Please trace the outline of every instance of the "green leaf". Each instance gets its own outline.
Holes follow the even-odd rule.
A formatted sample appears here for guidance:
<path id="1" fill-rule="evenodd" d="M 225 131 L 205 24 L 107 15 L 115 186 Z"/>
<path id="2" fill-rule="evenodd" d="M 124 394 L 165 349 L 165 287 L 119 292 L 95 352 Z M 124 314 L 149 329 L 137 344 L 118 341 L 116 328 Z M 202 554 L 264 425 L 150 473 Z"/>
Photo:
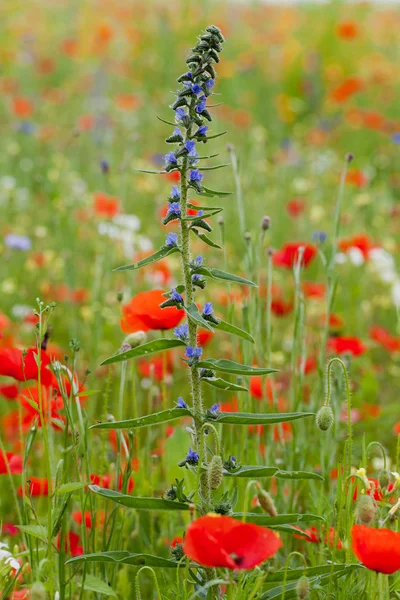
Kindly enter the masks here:
<path id="1" fill-rule="evenodd" d="M 217 207 L 201 206 L 193 204 L 189 202 L 188 201 L 187 206 L 188 208 L 196 210 L 212 211 L 216 210 L 220 211 L 224 210 L 223 207 Z"/>
<path id="2" fill-rule="evenodd" d="M 210 136 L 207 136 L 208 141 L 209 140 L 217 138 L 226 134 L 228 132 L 226 131 Z"/>
<path id="3" fill-rule="evenodd" d="M 162 122 L 168 125 L 175 127 L 177 126 L 177 124 L 163 119 L 161 117 L 157 116 L 157 119 Z"/>
<path id="4" fill-rule="evenodd" d="M 224 470 L 224 476 L 229 477 L 250 478 L 273 477 L 279 469 L 276 467 L 271 467 L 243 465 L 239 470 L 233 472 Z"/>
<path id="5" fill-rule="evenodd" d="M 87 573 L 83 581 L 83 589 L 101 594 L 105 596 L 110 596 L 118 598 L 117 594 L 109 585 L 93 575 Z M 80 588 L 82 588 L 82 581 L 78 579 L 77 583 Z"/>
<path id="6" fill-rule="evenodd" d="M 203 275 L 206 277 L 210 277 L 213 279 L 233 282 L 241 285 L 245 285 L 253 287 L 258 287 L 256 284 L 242 277 L 229 273 L 220 270 L 215 268 L 201 267 L 196 268 L 192 272 Z"/>
<path id="7" fill-rule="evenodd" d="M 22 394 L 23 397 L 27 402 L 35 411 L 35 412 L 40 413 L 38 403 L 33 400 L 30 395 L 29 390 L 26 394 Z"/>
<path id="8" fill-rule="evenodd" d="M 214 359 L 210 358 L 210 359 L 200 361 L 196 364 L 200 368 L 206 368 L 222 372 L 230 373 L 238 375 L 245 375 L 249 376 L 258 375 L 265 375 L 276 372 L 277 372 L 277 369 L 256 367 L 245 365 L 226 359 Z"/>
<path id="9" fill-rule="evenodd" d="M 202 191 L 197 194 L 201 196 L 212 197 L 226 197 L 232 195 L 233 192 L 230 192 L 218 191 L 210 189 L 203 186 Z"/>
<path id="10" fill-rule="evenodd" d="M 181 250 L 175 246 L 171 247 L 165 246 L 153 254 L 141 260 L 137 263 L 129 265 L 122 266 L 115 269 L 112 271 L 122 271 L 135 270 L 161 260 L 166 257 Z"/>
<path id="11" fill-rule="evenodd" d="M 189 319 L 197 325 L 206 329 L 214 333 L 214 330 L 211 326 L 209 322 L 203 318 L 198 309 L 195 303 L 192 303 L 189 307 L 184 307 L 184 311 L 185 311 Z"/>
<path id="12" fill-rule="evenodd" d="M 19 525 L 18 528 L 25 533 L 46 543 L 48 543 L 48 532 L 47 527 L 39 525 Z"/>
<path id="13" fill-rule="evenodd" d="M 88 484 L 88 482 L 71 482 L 63 484 L 54 492 L 55 495 L 68 494 L 72 493 L 75 491 L 85 488 Z"/>
<path id="14" fill-rule="evenodd" d="M 141 497 L 137 497 L 120 493 L 113 490 L 102 488 L 96 485 L 90 485 L 89 489 L 93 492 L 120 505 L 139 510 L 189 510 L 189 504 L 177 502 L 161 498 Z"/>
<path id="15" fill-rule="evenodd" d="M 101 390 L 82 390 L 77 394 L 75 394 L 75 397 L 85 397 L 94 395 L 101 392 Z"/>
<path id="16" fill-rule="evenodd" d="M 211 159 L 216 157 L 219 156 L 219 153 L 214 153 L 214 154 L 203 156 L 199 156 L 198 159 L 199 160 Z"/>
<path id="17" fill-rule="evenodd" d="M 194 215 L 185 217 L 180 220 L 185 221 L 195 221 L 199 219 L 206 219 L 215 215 L 221 212 L 222 212 L 223 208 L 213 209 L 205 209 L 209 212 L 204 212 L 204 214 L 200 216 L 198 215 Z M 197 207 L 196 206 L 197 210 L 202 210 Z"/>
<path id="18" fill-rule="evenodd" d="M 353 565 L 337 564 L 333 564 L 329 565 L 326 565 L 314 567 L 307 567 L 306 572 L 304 568 L 292 569 L 293 568 L 286 569 L 282 569 L 268 575 L 268 583 L 279 583 L 284 581 L 286 576 L 286 581 L 295 581 L 301 578 L 305 573 L 309 579 L 310 578 L 331 573 L 337 573 L 350 567 L 354 569 L 363 566 L 358 564 Z"/>
<path id="19" fill-rule="evenodd" d="M 275 476 L 280 479 L 301 480 L 311 479 L 316 480 L 325 480 L 322 476 L 318 474 L 313 472 L 299 471 L 287 471 L 279 470 Z"/>
<path id="20" fill-rule="evenodd" d="M 161 338 L 136 347 L 132 349 L 118 354 L 104 360 L 101 364 L 101 366 L 124 361 L 132 358 L 136 358 L 171 349 L 176 347 L 185 346 L 183 341 L 175 339 L 169 339 Z"/>
<path id="21" fill-rule="evenodd" d="M 312 413 L 271 413 L 267 414 L 261 413 L 262 414 L 252 413 L 226 412 L 224 413 L 219 413 L 216 417 L 212 419 L 212 422 L 227 424 L 245 425 L 252 424 L 272 424 L 292 421 L 315 415 Z"/>
<path id="22" fill-rule="evenodd" d="M 139 418 L 131 419 L 120 421 L 108 421 L 92 425 L 89 429 L 109 429 L 113 430 L 126 429 L 131 429 L 150 426 L 152 425 L 166 422 L 186 416 L 191 416 L 191 413 L 189 409 L 181 408 L 174 408 L 166 410 L 157 413 L 153 413 Z"/>
<path id="23" fill-rule="evenodd" d="M 186 565 L 185 560 L 180 563 L 167 559 L 148 554 L 130 553 L 127 551 L 111 551 L 77 556 L 72 558 L 67 561 L 66 564 L 93 562 L 106 562 L 124 564 L 136 566 L 144 566 L 170 568 L 185 567 Z"/>
<path id="24" fill-rule="evenodd" d="M 222 247 L 211 240 L 205 233 L 201 233 L 196 229 L 192 227 L 189 229 L 200 239 L 205 243 L 210 246 L 219 249 L 223 248 Z"/>
<path id="25" fill-rule="evenodd" d="M 224 380 L 220 378 L 210 377 L 204 377 L 200 380 L 210 385 L 223 391 L 234 391 L 238 392 L 243 391 L 248 391 L 247 388 Z"/>
<path id="26" fill-rule="evenodd" d="M 240 328 L 232 324 L 226 322 L 222 320 L 220 320 L 219 324 L 214 326 L 219 330 L 235 335 L 253 343 L 255 342 L 254 338 L 247 332 Z"/>
<path id="27" fill-rule="evenodd" d="M 138 169 L 133 169 L 134 171 L 142 173 L 153 174 L 166 174 L 169 172 L 164 170 L 162 171 L 152 170 Z"/>
<path id="28" fill-rule="evenodd" d="M 247 523 L 254 523 L 262 526 L 271 527 L 277 525 L 282 525 L 304 523 L 314 522 L 316 521 L 323 522 L 326 520 L 322 517 L 317 515 L 307 513 L 303 514 L 294 513 L 292 514 L 283 514 L 273 517 L 263 513 L 243 513 L 234 513 L 233 517 L 241 520 L 245 515 Z"/>
<path id="29" fill-rule="evenodd" d="M 230 166 L 230 163 L 225 163 L 227 164 L 222 164 L 214 166 L 204 167 L 198 167 L 198 170 L 203 171 L 210 171 L 220 169 L 225 167 Z"/>

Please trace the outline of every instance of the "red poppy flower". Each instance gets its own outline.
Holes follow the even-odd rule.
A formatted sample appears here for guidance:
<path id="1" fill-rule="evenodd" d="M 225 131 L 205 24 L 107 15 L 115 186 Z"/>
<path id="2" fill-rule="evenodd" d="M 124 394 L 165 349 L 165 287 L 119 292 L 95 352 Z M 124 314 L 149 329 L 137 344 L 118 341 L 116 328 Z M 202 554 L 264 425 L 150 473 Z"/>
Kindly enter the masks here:
<path id="1" fill-rule="evenodd" d="M 44 478 L 34 477 L 30 476 L 27 481 L 27 489 L 26 494 L 32 496 L 47 496 L 49 492 L 49 485 L 48 480 Z M 23 491 L 22 486 L 20 486 L 17 493 L 19 497 L 23 497 Z"/>
<path id="2" fill-rule="evenodd" d="M 4 330 L 8 329 L 11 323 L 9 318 L 3 313 L 0 310 L 0 332 L 4 331 Z"/>
<path id="3" fill-rule="evenodd" d="M 71 556 L 79 556 L 83 554 L 83 548 L 81 545 L 80 536 L 73 532 L 68 532 L 67 536 L 64 540 L 65 551 L 70 552 Z M 61 538 L 60 533 L 57 539 L 57 548 L 60 549 L 61 545 Z"/>
<path id="4" fill-rule="evenodd" d="M 351 40 L 358 36 L 358 25 L 354 22 L 350 21 L 346 22 L 339 23 L 336 28 L 336 32 L 337 36 L 343 39 L 347 40 Z"/>
<path id="5" fill-rule="evenodd" d="M 120 202 L 118 198 L 109 196 L 102 192 L 97 192 L 94 196 L 94 209 L 96 214 L 100 217 L 112 219 L 115 216 L 120 213 Z"/>
<path id="6" fill-rule="evenodd" d="M 102 488 L 111 489 L 114 485 L 114 481 L 111 475 L 106 475 L 90 474 L 90 481 L 92 485 L 97 485 Z M 131 477 L 128 481 L 127 492 L 129 493 L 134 490 L 135 482 Z M 118 482 L 118 490 L 121 491 L 123 478 L 120 474 Z"/>
<path id="7" fill-rule="evenodd" d="M 15 525 L 11 523 L 3 523 L 1 530 L 3 535 L 7 536 L 12 537 L 19 535 L 20 531 L 18 527 Z"/>
<path id="8" fill-rule="evenodd" d="M 286 205 L 286 210 L 289 215 L 294 218 L 298 218 L 304 211 L 306 207 L 306 200 L 303 198 L 292 198 Z"/>
<path id="9" fill-rule="evenodd" d="M 324 298 L 326 291 L 326 286 L 324 283 L 320 283 L 308 281 L 302 281 L 302 289 L 305 296 L 309 298 Z"/>
<path id="10" fill-rule="evenodd" d="M 332 92 L 331 96 L 333 100 L 339 103 L 345 102 L 355 94 L 359 92 L 363 89 L 363 83 L 359 78 L 355 77 L 349 77 Z"/>
<path id="11" fill-rule="evenodd" d="M 362 525 L 354 525 L 352 528 L 352 549 L 357 558 L 369 569 L 378 572 L 386 574 L 391 574 L 400 569 L 400 533 L 387 529 L 377 529 Z"/>
<path id="12" fill-rule="evenodd" d="M 238 412 L 238 402 L 237 398 L 232 398 L 232 400 L 230 401 L 224 402 L 220 404 L 220 412 Z"/>
<path id="13" fill-rule="evenodd" d="M 93 526 L 92 513 L 89 511 L 84 511 L 84 514 L 80 511 L 76 511 L 72 513 L 72 519 L 80 526 L 84 522 L 86 527 L 90 530 Z M 105 511 L 96 511 L 94 522 L 94 526 L 103 526 L 105 522 Z"/>
<path id="14" fill-rule="evenodd" d="M 16 116 L 21 119 L 27 119 L 32 116 L 33 112 L 33 106 L 30 100 L 24 97 L 15 97 L 12 101 L 12 109 L 15 115 Z"/>
<path id="15" fill-rule="evenodd" d="M 138 367 L 140 374 L 144 377 L 153 378 L 161 382 L 167 376 L 172 374 L 173 370 L 173 362 L 171 352 L 166 352 L 166 359 L 162 357 L 150 359 L 145 359 L 138 361 Z"/>
<path id="16" fill-rule="evenodd" d="M 310 543 L 321 543 L 321 538 L 320 533 L 316 527 L 312 525 L 312 527 L 304 531 L 308 536 L 308 538 L 304 538 L 303 536 L 294 534 L 295 539 L 296 538 L 305 540 Z M 330 527 L 326 533 L 324 539 L 325 544 L 330 544 L 328 545 L 333 548 L 335 540 L 336 534 L 334 527 Z M 338 537 L 336 549 L 341 550 L 343 546 L 341 541 Z M 295 527 L 301 531 L 302 531 L 300 527 Z"/>
<path id="17" fill-rule="evenodd" d="M 22 469 L 23 461 L 22 456 L 13 454 L 12 452 L 8 452 L 4 453 L 0 451 L 0 475 L 6 474 L 10 471 L 11 474 L 18 474 L 22 473 Z"/>
<path id="18" fill-rule="evenodd" d="M 367 186 L 368 182 L 368 178 L 366 174 L 362 171 L 359 169 L 351 169 L 347 174 L 346 179 L 346 183 L 349 183 L 353 185 L 358 188 L 363 188 Z"/>
<path id="19" fill-rule="evenodd" d="M 17 348 L 0 348 L 0 375 L 11 377 L 20 382 L 38 378 L 38 370 L 35 357 L 37 350 L 36 348 L 29 348 L 25 353 L 21 350 Z M 43 385 L 50 385 L 52 377 L 51 373 L 46 367 L 50 364 L 50 359 L 46 352 L 41 350 L 41 381 Z"/>
<path id="20" fill-rule="evenodd" d="M 353 248 L 357 248 L 362 254 L 365 260 L 369 259 L 369 254 L 372 249 L 376 248 L 376 245 L 373 244 L 370 239 L 366 234 L 357 234 L 349 238 L 343 239 L 338 241 L 338 246 L 341 251 L 346 253 Z"/>
<path id="21" fill-rule="evenodd" d="M 299 259 L 299 249 L 303 248 L 302 266 L 306 267 L 310 264 L 317 254 L 317 248 L 313 245 L 300 242 L 294 242 L 283 245 L 283 248 L 275 252 L 272 257 L 273 265 L 290 269 L 296 264 Z"/>
<path id="22" fill-rule="evenodd" d="M 370 329 L 369 333 L 372 340 L 376 342 L 388 351 L 391 352 L 395 352 L 400 351 L 400 339 L 393 336 L 384 328 L 377 325 L 373 325 Z"/>
<path id="23" fill-rule="evenodd" d="M 159 330 L 167 330 L 177 326 L 185 315 L 184 310 L 179 310 L 175 307 L 160 308 L 160 304 L 167 300 L 163 295 L 165 291 L 159 290 L 151 290 L 153 291 L 141 292 L 138 294 L 127 304 L 122 307 L 123 317 L 121 320 L 121 328 L 126 333 L 130 333 L 138 331 Z"/>
<path id="24" fill-rule="evenodd" d="M 328 349 L 332 350 L 335 353 L 340 355 L 345 353 L 349 353 L 355 356 L 361 355 L 366 352 L 367 348 L 359 338 L 355 337 L 331 337 L 328 342 Z"/>
<path id="25" fill-rule="evenodd" d="M 292 301 L 287 301 L 282 298 L 276 298 L 271 300 L 271 312 L 275 315 L 279 317 L 283 317 L 287 315 L 293 311 L 294 305 Z"/>
<path id="26" fill-rule="evenodd" d="M 370 489 L 365 491 L 366 494 L 374 498 L 375 501 L 379 502 L 383 501 L 384 498 L 382 490 L 380 486 L 379 480 L 375 478 L 368 478 L 370 485 Z M 359 485 L 357 480 L 354 490 L 353 495 L 353 501 L 357 500 L 359 493 Z M 387 487 L 387 490 L 390 492 L 394 490 L 394 483 L 390 482 Z M 356 478 L 351 478 L 353 484 Z M 362 489 L 365 488 L 361 485 Z"/>
<path id="27" fill-rule="evenodd" d="M 213 567 L 226 567 L 232 569 L 251 569 L 274 555 L 283 544 L 276 533 L 266 528 L 236 520 L 228 516 L 210 514 L 199 518 L 191 523 L 187 530 L 183 545 L 184 553 L 191 559 L 204 566 Z"/>
<path id="28" fill-rule="evenodd" d="M 0 395 L 10 400 L 15 399 L 18 395 L 18 386 L 14 384 L 10 384 L 12 385 L 0 385 Z"/>

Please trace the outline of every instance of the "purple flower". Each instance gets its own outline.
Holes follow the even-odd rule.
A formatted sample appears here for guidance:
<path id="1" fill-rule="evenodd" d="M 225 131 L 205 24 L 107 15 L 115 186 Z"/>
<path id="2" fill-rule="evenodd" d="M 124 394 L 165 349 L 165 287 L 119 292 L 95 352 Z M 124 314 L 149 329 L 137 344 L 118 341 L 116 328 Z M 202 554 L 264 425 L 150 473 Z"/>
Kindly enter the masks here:
<path id="1" fill-rule="evenodd" d="M 213 79 L 208 79 L 205 83 L 205 84 L 209 91 L 210 90 L 212 89 L 215 83 L 215 80 Z"/>
<path id="2" fill-rule="evenodd" d="M 26 236 L 11 233 L 5 236 L 4 241 L 5 245 L 9 248 L 18 250 L 23 251 L 29 251 L 32 246 L 31 239 Z"/>
<path id="3" fill-rule="evenodd" d="M 180 200 L 180 191 L 178 187 L 179 186 L 174 185 L 173 184 L 172 189 L 170 196 L 171 200 L 175 200 L 176 201 Z"/>
<path id="4" fill-rule="evenodd" d="M 166 154 L 164 158 L 166 166 L 175 165 L 177 165 L 177 160 L 175 155 L 174 152 L 168 152 L 170 153 Z"/>
<path id="5" fill-rule="evenodd" d="M 184 119 L 186 116 L 185 110 L 181 107 L 180 107 L 175 110 L 175 118 L 178 122 Z"/>
<path id="6" fill-rule="evenodd" d="M 323 231 L 314 231 L 312 237 L 313 241 L 317 242 L 318 243 L 323 243 L 325 242 L 327 238 L 327 234 Z"/>
<path id="7" fill-rule="evenodd" d="M 199 217 L 203 217 L 204 213 L 203 209 L 202 211 L 201 209 L 199 212 L 198 210 L 197 216 Z"/>
<path id="8" fill-rule="evenodd" d="M 217 414 L 218 413 L 220 408 L 220 404 L 214 404 L 214 406 L 213 404 L 209 410 L 211 412 L 215 414 Z"/>
<path id="9" fill-rule="evenodd" d="M 198 255 L 193 261 L 193 266 L 198 267 L 200 267 L 203 263 L 204 260 L 202 256 Z"/>
<path id="10" fill-rule="evenodd" d="M 195 148 L 196 142 L 192 140 L 189 140 L 185 142 L 184 146 L 186 150 L 190 153 L 191 152 L 196 149 Z"/>
<path id="11" fill-rule="evenodd" d="M 186 324 L 178 326 L 174 330 L 174 334 L 177 338 L 186 343 L 188 340 L 189 333 L 187 324 Z"/>
<path id="12" fill-rule="evenodd" d="M 197 84 L 193 84 L 191 88 L 192 92 L 197 95 L 202 92 L 202 88 L 199 84 L 195 83 Z"/>
<path id="13" fill-rule="evenodd" d="M 205 136 L 209 128 L 208 126 L 204 125 L 199 127 L 195 134 L 197 136 Z"/>
<path id="14" fill-rule="evenodd" d="M 109 164 L 107 160 L 102 160 L 100 163 L 101 170 L 103 174 L 108 174 L 109 172 Z"/>
<path id="15" fill-rule="evenodd" d="M 203 100 L 196 106 L 195 111 L 200 114 L 206 109 L 206 102 L 207 101 Z"/>
<path id="16" fill-rule="evenodd" d="M 201 281 L 201 275 L 199 274 L 193 274 L 191 278 L 192 282 L 196 282 Z"/>
<path id="17" fill-rule="evenodd" d="M 166 239 L 165 246 L 170 247 L 176 247 L 178 243 L 178 234 L 170 232 L 170 233 L 167 234 Z"/>
<path id="18" fill-rule="evenodd" d="M 183 303 L 183 297 L 177 292 L 175 288 L 172 288 L 170 298 L 174 300 L 179 303 Z"/>
<path id="19" fill-rule="evenodd" d="M 204 176 L 198 169 L 195 169 L 190 171 L 190 176 L 189 178 L 191 182 L 200 182 L 203 180 Z"/>
<path id="20" fill-rule="evenodd" d="M 203 353 L 203 349 L 199 347 L 194 347 L 188 346 L 185 352 L 185 356 L 190 359 L 199 359 Z"/>
<path id="21" fill-rule="evenodd" d="M 199 456 L 198 453 L 191 449 L 193 448 L 189 447 L 189 450 L 186 456 L 186 457 L 185 461 L 189 464 L 193 465 L 197 465 L 199 460 Z"/>
<path id="22" fill-rule="evenodd" d="M 208 302 L 204 304 L 203 314 L 209 316 L 207 315 L 211 315 L 214 312 L 212 304 L 212 302 Z"/>
<path id="23" fill-rule="evenodd" d="M 185 402 L 182 397 L 178 397 L 177 402 L 177 408 L 181 408 L 186 409 L 188 408 L 187 404 Z"/>
<path id="24" fill-rule="evenodd" d="M 392 141 L 396 144 L 400 144 L 400 132 L 396 132 L 396 133 L 392 135 Z"/>
<path id="25" fill-rule="evenodd" d="M 169 202 L 168 205 L 168 209 L 167 216 L 173 215 L 180 216 L 181 212 L 181 210 L 179 202 Z"/>

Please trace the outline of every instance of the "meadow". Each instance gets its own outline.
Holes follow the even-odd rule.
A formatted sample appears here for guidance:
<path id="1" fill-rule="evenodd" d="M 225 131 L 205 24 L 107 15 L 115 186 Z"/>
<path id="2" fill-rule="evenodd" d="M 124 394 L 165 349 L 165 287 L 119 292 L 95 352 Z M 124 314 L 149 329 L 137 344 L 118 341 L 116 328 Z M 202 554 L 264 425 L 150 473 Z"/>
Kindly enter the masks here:
<path id="1" fill-rule="evenodd" d="M 7 600 L 159 600 L 263 600 L 282 599 L 393 600 L 400 597 L 400 419 L 397 394 L 400 371 L 400 215 L 399 8 L 382 4 L 332 2 L 327 5 L 273 6 L 256 2 L 69 0 L 0 3 L 0 215 L 0 598 Z"/>

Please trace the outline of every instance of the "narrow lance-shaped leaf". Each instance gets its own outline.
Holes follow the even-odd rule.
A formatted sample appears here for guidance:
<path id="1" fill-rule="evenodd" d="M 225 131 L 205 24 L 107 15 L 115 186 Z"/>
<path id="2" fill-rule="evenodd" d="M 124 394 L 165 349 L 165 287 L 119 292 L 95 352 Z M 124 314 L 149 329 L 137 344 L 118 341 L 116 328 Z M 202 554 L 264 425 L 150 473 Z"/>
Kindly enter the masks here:
<path id="1" fill-rule="evenodd" d="M 214 418 L 206 417 L 209 421 L 225 424 L 243 425 L 256 424 L 273 424 L 287 422 L 296 420 L 311 416 L 314 416 L 314 413 L 276 413 L 264 414 L 231 412 L 233 413 L 223 412 L 225 413 L 220 413 Z"/>
<path id="2" fill-rule="evenodd" d="M 166 174 L 169 172 L 164 170 L 163 171 L 157 170 L 138 169 L 134 169 L 134 171 L 142 173 L 151 174 L 158 174 L 156 175 Z"/>
<path id="3" fill-rule="evenodd" d="M 170 421 L 186 416 L 192 415 L 189 409 L 181 408 L 174 408 L 137 418 L 120 421 L 116 421 L 97 423 L 91 426 L 90 429 L 106 429 L 110 430 L 129 429 L 151 426 L 153 425 Z"/>
<path id="4" fill-rule="evenodd" d="M 239 392 L 244 391 L 248 391 L 247 388 L 237 384 L 226 381 L 220 378 L 210 377 L 205 377 L 201 378 L 202 383 L 203 382 L 222 391 L 234 391 Z"/>
<path id="5" fill-rule="evenodd" d="M 132 358 L 136 358 L 163 351 L 186 345 L 183 341 L 175 339 L 163 339 L 154 340 L 136 347 L 130 350 L 125 351 L 104 360 L 101 364 L 101 366 L 124 361 Z"/>
<path id="6" fill-rule="evenodd" d="M 194 270 L 195 273 L 200 274 L 206 277 L 209 277 L 213 279 L 227 281 L 235 283 L 242 285 L 246 285 L 252 287 L 258 287 L 256 284 L 242 277 L 229 273 L 220 270 L 215 268 L 199 267 Z"/>
<path id="7" fill-rule="evenodd" d="M 304 523 L 315 522 L 325 522 L 324 518 L 318 515 L 307 513 L 301 514 L 297 513 L 289 514 L 282 514 L 275 517 L 272 517 L 266 514 L 260 513 L 245 513 L 239 512 L 233 514 L 233 517 L 241 520 L 245 517 L 247 522 L 267 527 L 271 527 L 275 525 L 280 525 Z"/>
<path id="8" fill-rule="evenodd" d="M 255 341 L 253 337 L 249 333 L 238 327 L 222 320 L 220 320 L 219 324 L 215 325 L 216 329 L 223 331 L 242 338 L 250 342 L 254 343 Z"/>
<path id="9" fill-rule="evenodd" d="M 178 562 L 149 554 L 130 553 L 127 551 L 110 551 L 108 552 L 103 552 L 77 556 L 70 559 L 65 564 L 73 564 L 93 562 L 105 562 L 123 564 L 135 566 L 144 566 L 168 568 L 186 567 L 186 561 Z"/>
<path id="10" fill-rule="evenodd" d="M 189 505 L 184 503 L 167 500 L 161 498 L 141 497 L 137 497 L 120 493 L 113 490 L 102 488 L 96 485 L 90 485 L 89 489 L 98 495 L 126 507 L 139 510 L 189 510 Z"/>
<path id="11" fill-rule="evenodd" d="M 126 265 L 114 269 L 114 271 L 122 271 L 135 270 L 161 260 L 170 255 L 177 252 L 180 252 L 180 249 L 176 246 L 171 247 L 165 246 L 153 254 L 141 260 L 134 264 Z"/>
<path id="12" fill-rule="evenodd" d="M 201 240 L 209 246 L 214 248 L 221 249 L 221 246 L 216 243 L 208 237 L 205 233 L 201 233 L 196 229 L 192 227 L 189 229 Z"/>
<path id="13" fill-rule="evenodd" d="M 254 466 L 247 465 L 243 465 L 237 470 L 232 472 L 224 469 L 224 476 L 227 477 L 249 478 L 272 477 L 280 470 L 276 467 Z"/>
<path id="14" fill-rule="evenodd" d="M 192 209 L 197 210 L 212 211 L 216 210 L 220 211 L 224 210 L 223 207 L 217 207 L 201 206 L 188 202 L 186 207 Z"/>
<path id="15" fill-rule="evenodd" d="M 162 118 L 158 116 L 157 115 L 157 119 L 162 122 L 168 125 L 175 127 L 176 125 L 176 123 L 173 123 L 169 121 L 165 120 Z"/>
<path id="16" fill-rule="evenodd" d="M 276 473 L 275 477 L 282 479 L 299 480 L 310 480 L 308 479 L 317 480 L 325 480 L 322 476 L 318 474 L 313 472 L 301 471 L 288 471 L 280 470 Z"/>
<path id="17" fill-rule="evenodd" d="M 185 217 L 180 220 L 184 221 L 189 221 L 187 222 L 195 221 L 199 219 L 206 219 L 215 215 L 219 213 L 224 209 L 221 208 L 217 209 L 213 209 L 215 210 L 207 209 L 205 210 L 203 215 L 193 215 Z M 202 210 L 197 207 L 195 208 L 198 210 Z"/>
<path id="18" fill-rule="evenodd" d="M 212 332 L 214 332 L 213 328 L 208 321 L 203 318 L 198 309 L 195 303 L 193 303 L 187 307 L 183 307 L 189 319 L 197 325 L 206 329 Z"/>
<path id="19" fill-rule="evenodd" d="M 218 191 L 207 188 L 204 185 L 203 188 L 201 192 L 198 192 L 198 195 L 202 196 L 211 197 L 226 197 L 232 195 L 233 192 Z"/>
<path id="20" fill-rule="evenodd" d="M 203 171 L 210 171 L 220 169 L 225 167 L 230 166 L 230 163 L 225 163 L 227 164 L 222 164 L 214 166 L 204 167 L 199 167 L 198 170 Z"/>
<path id="21" fill-rule="evenodd" d="M 210 359 L 199 361 L 197 365 L 200 368 L 205 368 L 238 375 L 245 375 L 249 376 L 258 375 L 267 375 L 278 371 L 268 367 L 256 367 L 245 365 L 226 359 L 214 359 L 210 358 Z"/>

